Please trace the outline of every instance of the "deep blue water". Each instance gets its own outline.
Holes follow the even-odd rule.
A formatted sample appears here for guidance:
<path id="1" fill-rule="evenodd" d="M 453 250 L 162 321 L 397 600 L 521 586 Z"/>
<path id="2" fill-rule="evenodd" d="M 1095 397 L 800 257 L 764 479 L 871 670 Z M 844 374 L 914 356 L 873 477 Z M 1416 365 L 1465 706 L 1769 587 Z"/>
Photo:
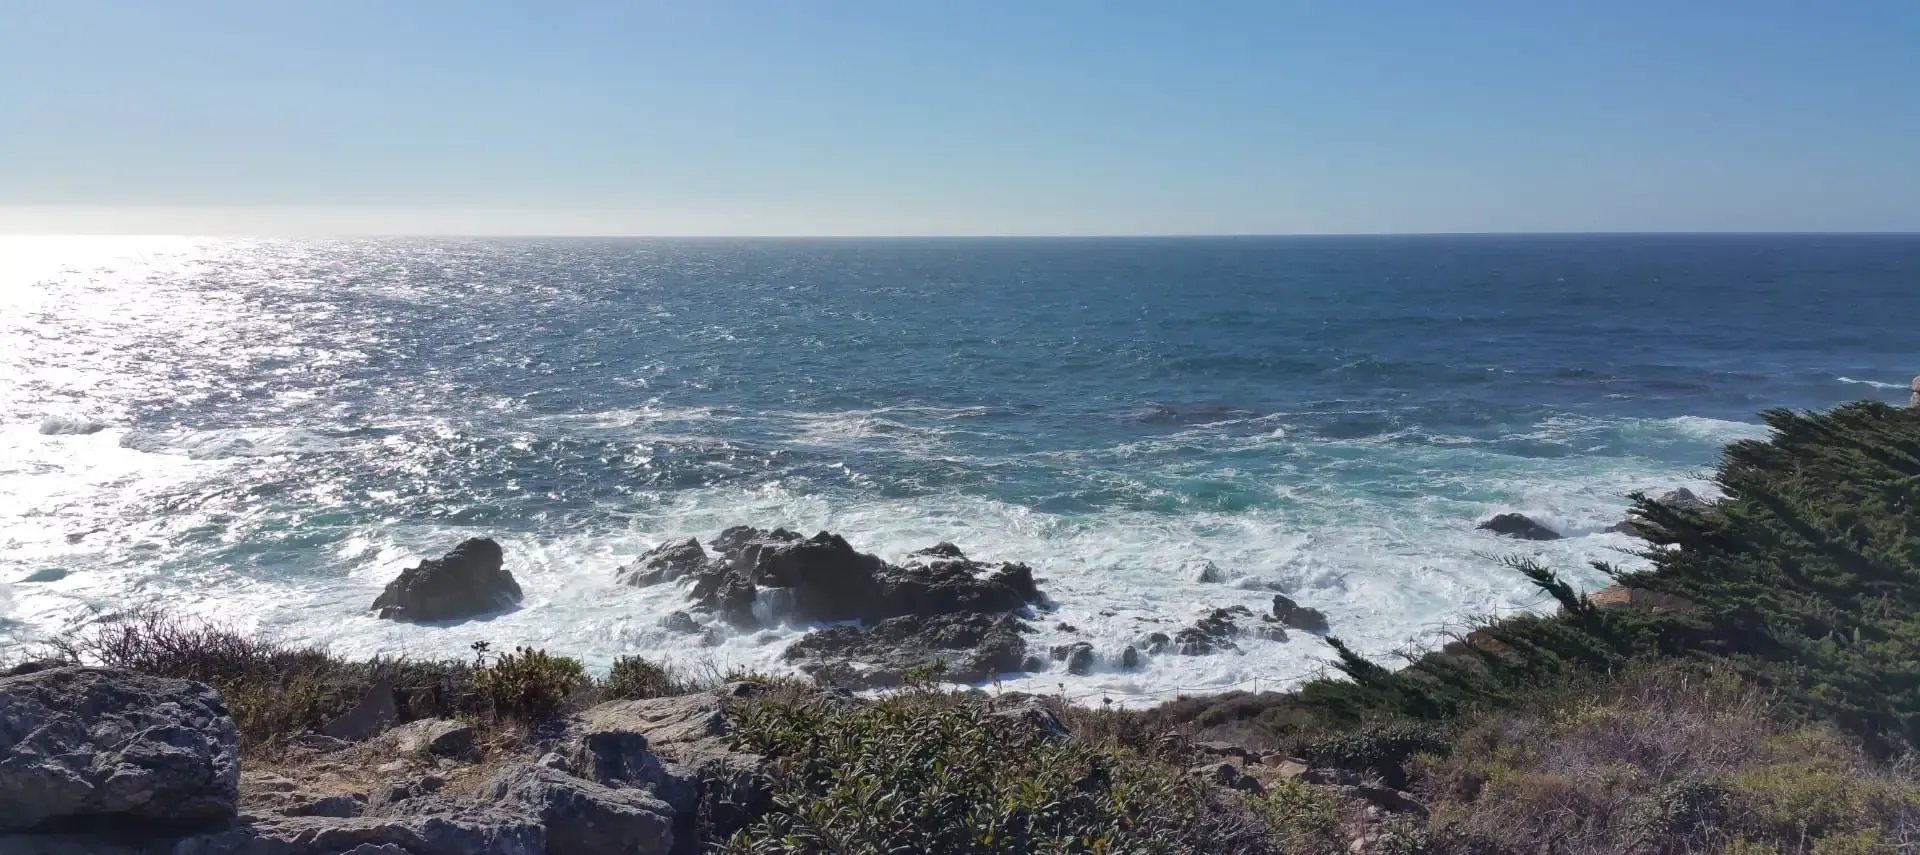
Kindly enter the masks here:
<path id="1" fill-rule="evenodd" d="M 1533 595 L 1478 555 L 1504 546 L 1470 530 L 1486 513 L 1523 509 L 1574 535 L 1545 554 L 1573 570 L 1628 543 L 1607 533 L 1629 490 L 1695 485 L 1725 440 L 1758 435 L 1756 411 L 1875 398 L 1902 402 L 1920 362 L 1920 236 L 1488 236 L 1158 239 L 125 241 L 50 243 L 1 268 L 0 332 L 18 345 L 0 363 L 9 429 L 0 464 L 16 499 L 0 508 L 0 615 L 20 638 L 68 627 L 136 602 L 159 602 L 350 650 L 450 651 L 477 637 L 570 645 L 600 659 L 632 649 L 765 663 L 781 646 L 745 638 L 702 651 L 655 629 L 672 595 L 609 587 L 611 568 L 654 541 L 742 522 L 836 528 L 867 548 L 893 553 L 945 537 L 979 553 L 1036 562 L 1072 623 L 1115 645 L 1148 621 L 1232 601 L 1260 605 L 1269 581 L 1328 608 L 1340 633 L 1381 650 L 1433 621 L 1528 603 Z M 395 568 L 478 531 L 501 536 L 534 594 L 525 610 L 478 627 L 393 628 L 364 617 L 365 602 Z M 1301 640 L 1221 661 L 1158 664 L 1143 675 L 1096 675 L 1090 688 L 1146 690 L 1292 673 L 1325 652 Z M 1202 559 L 1244 576 L 1241 587 L 1191 581 Z M 6 583 L 52 567 L 70 574 L 54 583 Z"/>

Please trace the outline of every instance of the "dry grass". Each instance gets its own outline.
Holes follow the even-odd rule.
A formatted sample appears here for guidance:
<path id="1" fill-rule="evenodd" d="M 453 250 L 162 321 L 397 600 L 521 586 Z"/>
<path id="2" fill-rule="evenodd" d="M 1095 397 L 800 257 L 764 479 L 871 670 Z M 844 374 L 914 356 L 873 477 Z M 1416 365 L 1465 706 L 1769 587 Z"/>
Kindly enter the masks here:
<path id="1" fill-rule="evenodd" d="M 1906 769 L 1875 766 L 1855 743 L 1827 727 L 1783 724 L 1773 698 L 1721 671 L 1703 672 L 1664 668 L 1640 674 L 1597 694 L 1577 694 L 1539 713 L 1494 715 L 1456 736 L 1450 757 L 1425 762 L 1423 790 L 1434 808 L 1434 826 L 1450 842 L 1448 851 L 1597 855 L 1738 852 L 1819 853 L 1894 853 L 1920 818 L 1920 782 Z"/>

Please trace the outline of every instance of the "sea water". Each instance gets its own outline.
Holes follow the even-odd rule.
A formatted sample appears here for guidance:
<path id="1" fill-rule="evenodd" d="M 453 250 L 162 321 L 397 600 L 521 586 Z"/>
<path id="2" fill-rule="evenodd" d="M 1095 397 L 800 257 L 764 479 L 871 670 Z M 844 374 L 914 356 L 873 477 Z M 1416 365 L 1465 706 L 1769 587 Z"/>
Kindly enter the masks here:
<path id="1" fill-rule="evenodd" d="M 1476 617 L 1548 606 L 1499 556 L 1532 554 L 1583 588 L 1606 583 L 1591 561 L 1638 567 L 1630 538 L 1611 532 L 1635 490 L 1712 489 L 1708 474 L 1725 442 L 1766 436 L 1759 410 L 1826 407 L 1862 398 L 1901 402 L 1920 363 L 1920 238 L 1892 236 L 1470 236 L 1301 238 L 840 240 L 274 240 L 0 238 L 0 656 L 150 607 L 349 655 L 464 656 L 471 642 L 548 647 L 600 667 L 635 652 L 696 669 L 783 668 L 780 653 L 805 627 L 686 636 L 661 628 L 660 617 L 687 604 L 675 586 L 634 589 L 613 582 L 614 570 L 659 541 L 744 524 L 833 531 L 889 559 L 945 539 L 977 558 L 1031 563 L 1052 606 L 1034 617 L 1034 648 L 1086 639 L 1111 663 L 1128 642 L 1230 604 L 1265 612 L 1276 590 L 1328 614 L 1333 633 L 1372 657 L 1442 639 Z M 1210 655 L 1152 657 L 1141 670 L 1008 675 L 1003 687 L 1141 704 L 1180 692 L 1288 686 L 1321 668 L 1331 649 L 1311 634 Z M 476 534 L 497 537 L 527 596 L 518 610 L 461 624 L 412 626 L 374 619 L 367 606 L 396 572 Z M 1519 510 L 1567 536 L 1544 544 L 1502 540 L 1474 529 L 1480 519 Z"/>

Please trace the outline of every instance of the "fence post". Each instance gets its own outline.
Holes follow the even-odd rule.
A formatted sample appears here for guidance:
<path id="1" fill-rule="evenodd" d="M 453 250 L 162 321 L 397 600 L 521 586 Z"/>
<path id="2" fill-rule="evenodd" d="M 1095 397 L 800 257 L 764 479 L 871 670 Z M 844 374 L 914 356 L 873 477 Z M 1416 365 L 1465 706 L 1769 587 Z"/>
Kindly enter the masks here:
<path id="1" fill-rule="evenodd" d="M 1912 383 L 1912 395 L 1910 399 L 1910 408 L 1920 408 L 1920 376 L 1916 376 Z"/>

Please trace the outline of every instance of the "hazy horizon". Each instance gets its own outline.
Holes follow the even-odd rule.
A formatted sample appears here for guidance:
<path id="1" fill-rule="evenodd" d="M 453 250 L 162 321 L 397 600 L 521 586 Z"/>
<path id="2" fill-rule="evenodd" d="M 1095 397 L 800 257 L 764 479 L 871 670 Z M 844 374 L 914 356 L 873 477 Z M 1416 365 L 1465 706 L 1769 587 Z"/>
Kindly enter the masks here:
<path id="1" fill-rule="evenodd" d="M 1502 0 L 1457 7 L 1398 1 L 1359 6 L 1230 2 L 1178 9 L 1137 2 L 908 4 L 855 0 L 808 6 L 730 2 L 679 5 L 591 0 L 548 9 L 501 2 L 257 4 L 240 0 L 0 2 L 0 233 L 499 236 L 1070 236 L 1565 233 L 1897 233 L 1920 231 L 1919 5 L 1870 0 L 1830 9 L 1788 2 L 1619 3 L 1565 8 Z"/>

